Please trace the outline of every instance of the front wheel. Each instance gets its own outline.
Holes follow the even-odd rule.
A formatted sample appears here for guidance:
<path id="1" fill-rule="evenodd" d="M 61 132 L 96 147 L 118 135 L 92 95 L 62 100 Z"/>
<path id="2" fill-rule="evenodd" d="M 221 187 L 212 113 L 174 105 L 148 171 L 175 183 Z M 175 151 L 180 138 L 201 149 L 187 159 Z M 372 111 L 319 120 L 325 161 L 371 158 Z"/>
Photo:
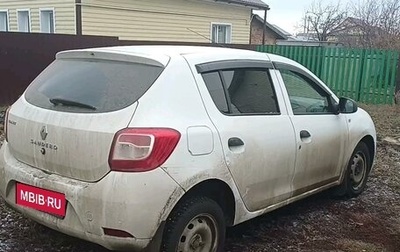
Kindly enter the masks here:
<path id="1" fill-rule="evenodd" d="M 370 170 L 371 166 L 371 159 L 368 147 L 364 142 L 360 142 L 356 147 L 349 161 L 345 175 L 341 185 L 337 189 L 337 195 L 342 196 L 355 197 L 359 195 L 364 191 Z"/>
<path id="2" fill-rule="evenodd" d="M 194 197 L 185 200 L 177 205 L 167 220 L 162 243 L 162 251 L 169 252 L 216 252 L 223 251 L 225 236 L 225 218 L 220 206 L 214 201 L 206 197 Z"/>

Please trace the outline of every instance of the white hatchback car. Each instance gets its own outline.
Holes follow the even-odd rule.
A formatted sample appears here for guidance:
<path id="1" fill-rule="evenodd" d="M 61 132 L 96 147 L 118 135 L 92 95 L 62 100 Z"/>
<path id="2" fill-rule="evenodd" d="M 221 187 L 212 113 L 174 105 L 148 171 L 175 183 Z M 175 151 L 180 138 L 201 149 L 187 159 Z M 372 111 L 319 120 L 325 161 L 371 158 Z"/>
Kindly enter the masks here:
<path id="1" fill-rule="evenodd" d="M 315 75 L 299 64 L 284 57 L 251 51 L 221 48 L 169 46 L 131 46 L 68 51 L 59 53 L 56 60 L 38 76 L 6 114 L 6 140 L 0 151 L 0 194 L 11 207 L 42 224 L 67 234 L 100 244 L 110 249 L 160 251 L 222 251 L 226 226 L 232 226 L 273 210 L 310 195 L 332 187 L 341 195 L 356 196 L 363 191 L 375 157 L 376 137 L 374 125 L 369 115 L 352 101 L 344 98 L 338 99 Z"/>

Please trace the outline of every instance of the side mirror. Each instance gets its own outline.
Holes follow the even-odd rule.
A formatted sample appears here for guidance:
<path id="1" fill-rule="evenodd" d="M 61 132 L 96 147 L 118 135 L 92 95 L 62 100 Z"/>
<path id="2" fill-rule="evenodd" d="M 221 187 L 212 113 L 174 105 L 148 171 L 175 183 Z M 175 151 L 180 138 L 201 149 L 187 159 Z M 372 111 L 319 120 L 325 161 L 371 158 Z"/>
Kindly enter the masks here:
<path id="1" fill-rule="evenodd" d="M 339 109 L 340 113 L 348 114 L 357 112 L 358 108 L 358 106 L 356 102 L 354 100 L 347 98 L 342 97 L 342 98 L 339 99 Z"/>

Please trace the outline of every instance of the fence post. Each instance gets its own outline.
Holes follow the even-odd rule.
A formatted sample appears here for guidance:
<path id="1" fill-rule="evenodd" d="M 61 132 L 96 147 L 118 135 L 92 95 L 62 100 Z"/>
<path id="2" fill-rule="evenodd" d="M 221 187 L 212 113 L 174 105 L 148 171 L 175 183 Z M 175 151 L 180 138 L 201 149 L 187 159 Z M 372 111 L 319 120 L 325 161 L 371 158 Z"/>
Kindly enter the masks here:
<path id="1" fill-rule="evenodd" d="M 358 103 L 361 99 L 361 96 L 363 84 L 363 77 L 365 69 L 364 63 L 365 64 L 366 51 L 365 49 L 361 49 L 360 67 L 359 74 L 359 81 L 357 91 L 356 89 L 357 95 L 357 101 Z"/>
<path id="2" fill-rule="evenodd" d="M 400 70 L 399 57 L 397 57 L 397 68 L 395 80 L 395 85 L 396 83 L 395 90 L 395 98 L 394 100 L 395 104 L 399 104 L 400 102 Z"/>
<path id="3" fill-rule="evenodd" d="M 317 69 L 315 74 L 321 78 L 322 74 L 323 66 L 324 63 L 325 65 L 325 54 L 326 52 L 325 47 L 321 46 L 319 46 L 317 50 L 318 50 L 317 55 Z"/>

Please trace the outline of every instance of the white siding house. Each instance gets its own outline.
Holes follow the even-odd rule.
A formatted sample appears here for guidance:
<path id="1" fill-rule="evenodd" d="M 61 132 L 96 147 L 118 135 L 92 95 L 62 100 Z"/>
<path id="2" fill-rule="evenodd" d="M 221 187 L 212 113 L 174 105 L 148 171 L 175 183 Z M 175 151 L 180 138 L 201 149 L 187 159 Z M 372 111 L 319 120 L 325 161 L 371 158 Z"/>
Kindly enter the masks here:
<path id="1" fill-rule="evenodd" d="M 0 0 L 0 31 L 54 33 L 111 36 L 116 36 L 124 40 L 175 41 L 196 42 L 249 43 L 250 37 L 250 26 L 252 9 L 268 9 L 268 5 L 260 0 L 133 0 Z"/>
<path id="2" fill-rule="evenodd" d="M 76 34 L 75 23 L 75 0 L 16 0 L 12 1 L 8 0 L 0 0 L 0 31 L 27 32 L 49 32 L 67 34 Z M 9 29 L 4 30 L 4 26 Z"/>

